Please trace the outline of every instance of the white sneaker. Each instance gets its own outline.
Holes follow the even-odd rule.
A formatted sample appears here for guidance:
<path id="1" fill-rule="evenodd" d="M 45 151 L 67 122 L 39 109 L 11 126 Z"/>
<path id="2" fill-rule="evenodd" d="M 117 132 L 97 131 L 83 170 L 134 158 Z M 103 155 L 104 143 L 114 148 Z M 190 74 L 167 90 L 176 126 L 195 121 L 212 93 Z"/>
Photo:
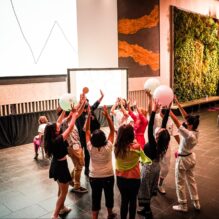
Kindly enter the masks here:
<path id="1" fill-rule="evenodd" d="M 166 194 L 166 192 L 164 186 L 162 185 L 163 186 L 158 186 L 158 191 L 162 194 Z"/>
<path id="2" fill-rule="evenodd" d="M 171 208 L 174 208 L 172 209 L 176 211 L 187 212 L 188 210 L 187 204 L 178 204 L 180 205 L 175 205 Z"/>
<path id="3" fill-rule="evenodd" d="M 201 207 L 200 206 L 199 200 L 193 200 L 193 205 L 196 210 L 200 210 Z"/>

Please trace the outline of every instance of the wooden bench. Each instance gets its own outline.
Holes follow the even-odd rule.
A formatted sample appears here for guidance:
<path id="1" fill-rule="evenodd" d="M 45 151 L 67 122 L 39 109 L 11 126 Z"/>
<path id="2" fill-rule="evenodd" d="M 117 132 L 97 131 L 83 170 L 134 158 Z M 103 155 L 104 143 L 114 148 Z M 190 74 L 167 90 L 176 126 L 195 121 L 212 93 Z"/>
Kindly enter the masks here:
<path id="1" fill-rule="evenodd" d="M 198 110 L 200 110 L 200 106 L 201 104 L 205 104 L 213 102 L 219 101 L 219 96 L 209 96 L 211 97 L 202 98 L 194 100 L 188 101 L 181 103 L 180 103 L 183 108 L 190 107 L 192 107 L 198 105 Z M 175 103 L 171 108 L 172 109 L 178 109 L 178 107 Z"/>

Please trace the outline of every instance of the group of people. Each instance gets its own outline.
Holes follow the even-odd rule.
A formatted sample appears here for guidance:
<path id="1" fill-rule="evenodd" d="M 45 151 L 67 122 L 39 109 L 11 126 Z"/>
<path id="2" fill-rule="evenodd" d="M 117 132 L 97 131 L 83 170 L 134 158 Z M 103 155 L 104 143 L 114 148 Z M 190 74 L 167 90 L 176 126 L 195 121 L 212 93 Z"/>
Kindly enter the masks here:
<path id="1" fill-rule="evenodd" d="M 102 107 L 103 114 L 107 121 L 110 130 L 108 136 L 101 130 L 100 125 L 94 113 L 95 109 L 98 107 L 104 96 L 103 92 L 100 90 L 101 96 L 91 107 L 85 93 L 81 94 L 79 103 L 75 106 L 72 106 L 71 112 L 60 111 L 59 117 L 56 123 L 48 123 L 45 128 L 44 139 L 45 150 L 48 157 L 52 158 L 51 164 L 48 176 L 58 182 L 58 197 L 55 210 L 53 216 L 54 219 L 58 218 L 60 214 L 68 213 L 71 209 L 67 208 L 64 203 L 68 190 L 69 183 L 73 188 L 73 192 L 87 192 L 86 188 L 81 187 L 80 182 L 82 169 L 85 165 L 85 174 L 88 174 L 92 193 L 92 218 L 97 219 L 101 206 L 101 202 L 102 190 L 104 190 L 105 198 L 105 203 L 108 213 L 108 219 L 116 218 L 116 214 L 113 212 L 114 202 L 114 183 L 116 182 L 121 195 L 120 218 L 123 219 L 129 218 L 134 219 L 137 213 L 148 218 L 153 217 L 150 205 L 152 197 L 158 192 L 165 194 L 164 182 L 169 170 L 170 162 L 170 139 L 173 135 L 179 144 L 179 148 L 176 154 L 175 176 L 176 190 L 178 204 L 173 206 L 173 210 L 188 212 L 186 192 L 186 184 L 189 188 L 189 193 L 195 209 L 200 210 L 200 205 L 196 181 L 194 175 L 194 170 L 196 159 L 193 149 L 197 143 L 198 135 L 199 116 L 188 115 L 175 97 L 175 102 L 179 107 L 185 122 L 181 123 L 180 121 L 170 109 L 172 103 L 168 106 L 160 107 L 158 100 L 153 100 L 150 91 L 146 91 L 150 100 L 148 109 L 139 108 L 136 103 L 132 104 L 124 99 L 118 98 L 109 113 L 106 106 Z M 66 155 L 70 156 L 75 167 L 70 175 Z M 113 168 L 113 153 L 115 157 L 115 172 Z M 147 136 L 145 139 L 145 133 L 147 127 Z"/>

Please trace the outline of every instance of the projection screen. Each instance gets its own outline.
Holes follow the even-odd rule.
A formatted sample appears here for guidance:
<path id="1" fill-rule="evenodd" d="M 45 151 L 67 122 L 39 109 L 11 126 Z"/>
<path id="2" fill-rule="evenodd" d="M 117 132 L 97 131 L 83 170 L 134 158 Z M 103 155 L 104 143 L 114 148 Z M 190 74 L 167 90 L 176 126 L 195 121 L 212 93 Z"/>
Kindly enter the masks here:
<path id="1" fill-rule="evenodd" d="M 78 68 L 78 50 L 77 27 L 77 17 L 76 0 L 4 0 L 0 0 L 0 27 L 1 31 L 0 38 L 0 58 L 1 62 L 0 69 L 0 77 L 14 76 L 12 77 L 21 76 L 54 75 L 61 75 L 66 74 L 66 68 Z"/>
<path id="2" fill-rule="evenodd" d="M 89 100 L 90 104 L 92 104 L 99 99 L 100 95 L 100 89 L 104 93 L 104 97 L 100 105 L 101 106 L 105 105 L 109 106 L 113 105 L 118 97 L 127 99 L 128 83 L 127 78 L 128 80 L 128 74 L 127 69 L 123 68 L 95 68 L 91 69 L 68 69 L 67 79 L 68 83 L 68 93 L 72 93 L 78 101 L 79 100 L 83 87 L 88 87 L 90 92 L 86 95 Z"/>

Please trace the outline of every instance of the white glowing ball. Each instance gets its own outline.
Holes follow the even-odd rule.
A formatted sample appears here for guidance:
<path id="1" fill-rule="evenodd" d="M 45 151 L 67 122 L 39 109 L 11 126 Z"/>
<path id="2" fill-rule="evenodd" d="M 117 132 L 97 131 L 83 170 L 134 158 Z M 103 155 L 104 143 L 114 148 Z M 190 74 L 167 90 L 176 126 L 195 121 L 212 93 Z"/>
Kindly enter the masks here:
<path id="1" fill-rule="evenodd" d="M 150 90 L 151 94 L 153 94 L 154 90 L 160 85 L 160 81 L 158 79 L 154 78 L 151 78 L 147 80 L 144 84 L 144 89 L 146 90 Z"/>
<path id="2" fill-rule="evenodd" d="M 72 107 L 73 106 L 77 104 L 76 98 L 71 94 L 69 93 L 65 93 L 67 94 L 62 95 L 59 100 L 59 104 L 62 109 L 62 110 L 67 111 L 71 111 Z"/>
<path id="3" fill-rule="evenodd" d="M 153 98 L 159 101 L 157 102 L 162 105 L 160 106 L 167 106 L 167 108 L 172 101 L 173 101 L 174 95 L 173 90 L 168 86 L 164 85 L 160 85 L 160 86 L 156 88 L 153 94 Z"/>

